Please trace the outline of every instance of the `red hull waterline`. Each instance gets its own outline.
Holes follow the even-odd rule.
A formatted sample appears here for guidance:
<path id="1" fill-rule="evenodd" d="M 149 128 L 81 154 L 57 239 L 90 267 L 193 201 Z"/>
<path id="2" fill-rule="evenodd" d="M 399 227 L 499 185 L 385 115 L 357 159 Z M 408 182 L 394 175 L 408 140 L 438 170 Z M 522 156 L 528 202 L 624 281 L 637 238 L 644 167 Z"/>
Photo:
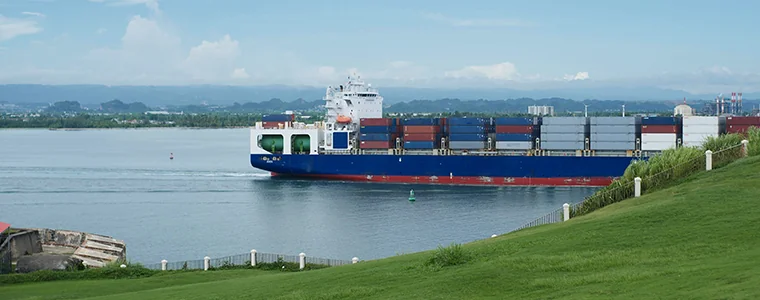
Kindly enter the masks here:
<path id="1" fill-rule="evenodd" d="M 397 183 L 428 184 L 480 185 L 495 186 L 572 186 L 599 187 L 608 186 L 616 178 L 604 177 L 550 178 L 530 178 L 524 177 L 520 178 L 504 177 L 464 176 L 441 177 L 431 176 L 404 176 L 348 175 L 298 175 L 280 174 L 272 172 L 271 175 L 281 177 L 299 177 L 319 179 L 366 182 Z"/>

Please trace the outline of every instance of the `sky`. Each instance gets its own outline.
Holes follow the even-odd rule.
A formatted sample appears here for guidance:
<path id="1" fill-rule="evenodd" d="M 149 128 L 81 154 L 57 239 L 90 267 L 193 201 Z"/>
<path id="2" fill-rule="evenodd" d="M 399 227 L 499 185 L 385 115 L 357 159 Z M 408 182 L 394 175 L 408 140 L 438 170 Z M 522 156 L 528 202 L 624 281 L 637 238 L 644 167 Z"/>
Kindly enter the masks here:
<path id="1" fill-rule="evenodd" d="M 760 23 L 754 12 L 760 11 L 760 1 L 645 0 L 633 1 L 586 0 L 564 1 L 512 1 L 508 0 L 478 1 L 417 0 L 349 1 L 281 0 L 277 1 L 207 0 L 0 0 L 0 83 L 144 85 L 172 85 L 201 84 L 252 85 L 275 84 L 320 86 L 344 82 L 348 74 L 356 73 L 369 82 L 393 86 L 457 87 L 494 86 L 530 89 L 573 86 L 596 87 L 613 85 L 666 87 L 700 93 L 728 87 L 749 92 L 760 90 L 760 61 L 756 55 L 760 42 L 755 33 Z"/>

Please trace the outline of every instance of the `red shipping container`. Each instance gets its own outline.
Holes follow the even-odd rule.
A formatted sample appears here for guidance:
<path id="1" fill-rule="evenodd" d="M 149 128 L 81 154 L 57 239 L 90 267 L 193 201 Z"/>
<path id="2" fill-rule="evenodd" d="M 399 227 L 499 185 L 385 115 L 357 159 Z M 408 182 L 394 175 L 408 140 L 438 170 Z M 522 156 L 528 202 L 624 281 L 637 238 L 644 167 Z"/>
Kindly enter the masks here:
<path id="1" fill-rule="evenodd" d="M 392 123 L 392 119 L 388 118 L 361 118 L 360 121 L 360 125 L 373 126 L 390 126 Z"/>
<path id="2" fill-rule="evenodd" d="M 281 126 L 284 128 L 285 124 L 290 122 L 282 122 L 274 121 L 270 121 L 268 122 L 262 122 L 262 126 L 265 128 L 271 129 L 272 128 L 278 128 Z M 283 124 L 281 125 L 279 124 Z"/>
<path id="3" fill-rule="evenodd" d="M 531 125 L 524 125 L 520 126 L 510 125 L 499 125 L 495 127 L 495 132 L 498 133 L 511 133 L 528 134 L 533 133 L 533 126 Z"/>
<path id="4" fill-rule="evenodd" d="M 363 149 L 388 149 L 392 148 L 391 145 L 395 145 L 395 143 L 391 143 L 390 141 L 361 141 L 360 144 L 360 148 Z"/>
<path id="5" fill-rule="evenodd" d="M 730 126 L 731 125 L 756 125 L 760 128 L 760 117 L 747 117 L 741 116 L 737 117 L 736 116 L 732 117 L 727 117 L 726 120 L 726 125 Z"/>
<path id="6" fill-rule="evenodd" d="M 642 125 L 641 128 L 641 133 L 678 133 L 678 126 L 676 125 Z"/>
<path id="7" fill-rule="evenodd" d="M 408 126 L 403 126 L 403 132 L 406 133 L 436 133 L 440 132 L 440 126 L 436 125 L 406 125 Z"/>
<path id="8" fill-rule="evenodd" d="M 746 132 L 749 128 L 750 127 L 755 127 L 759 129 L 760 129 L 760 125 L 729 125 L 726 127 L 726 131 L 729 133 L 741 133 Z"/>
<path id="9" fill-rule="evenodd" d="M 405 133 L 403 139 L 405 141 L 437 141 L 439 135 L 435 133 Z"/>

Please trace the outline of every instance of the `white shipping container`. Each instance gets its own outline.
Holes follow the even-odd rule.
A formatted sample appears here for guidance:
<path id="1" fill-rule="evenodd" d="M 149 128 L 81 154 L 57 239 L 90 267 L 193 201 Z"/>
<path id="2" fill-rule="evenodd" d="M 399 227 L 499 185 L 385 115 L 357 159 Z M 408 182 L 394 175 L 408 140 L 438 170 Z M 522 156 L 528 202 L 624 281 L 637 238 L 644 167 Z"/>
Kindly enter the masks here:
<path id="1" fill-rule="evenodd" d="M 715 116 L 683 116 L 683 125 L 713 125 L 717 126 L 719 123 L 719 117 Z"/>
<path id="2" fill-rule="evenodd" d="M 684 124 L 683 127 L 683 131 L 681 131 L 685 134 L 698 133 L 708 133 L 713 134 L 711 133 L 718 134 L 720 132 L 718 124 L 712 125 L 692 124 L 688 125 Z"/>
<path id="3" fill-rule="evenodd" d="M 702 141 L 683 141 L 682 144 L 683 147 L 700 147 L 705 143 Z"/>
<path id="4" fill-rule="evenodd" d="M 677 137 L 675 133 L 642 133 L 641 136 L 641 141 L 642 143 L 649 142 L 671 142 L 675 143 Z"/>
<path id="5" fill-rule="evenodd" d="M 712 137 L 716 137 L 720 136 L 718 134 L 714 134 L 696 133 L 690 134 L 684 133 L 683 136 L 683 141 L 703 141 L 712 136 Z"/>
<path id="6" fill-rule="evenodd" d="M 503 150 L 523 150 L 532 149 L 532 142 L 528 141 L 497 141 L 495 144 L 496 149 Z"/>
<path id="7" fill-rule="evenodd" d="M 675 141 L 671 142 L 656 142 L 649 141 L 651 142 L 642 142 L 641 147 L 642 151 L 660 151 L 665 150 L 676 147 L 676 145 Z"/>

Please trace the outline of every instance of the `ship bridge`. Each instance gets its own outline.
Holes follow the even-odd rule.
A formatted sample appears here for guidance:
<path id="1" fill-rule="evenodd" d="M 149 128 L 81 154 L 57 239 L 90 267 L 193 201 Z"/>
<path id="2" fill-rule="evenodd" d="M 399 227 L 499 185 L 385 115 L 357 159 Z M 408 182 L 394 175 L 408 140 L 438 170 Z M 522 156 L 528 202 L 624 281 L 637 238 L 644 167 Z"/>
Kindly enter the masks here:
<path id="1" fill-rule="evenodd" d="M 364 82 L 361 77 L 355 75 L 349 76 L 347 82 L 336 87 L 332 86 L 328 87 L 324 98 L 327 111 L 325 120 L 326 130 L 343 130 L 354 131 L 359 128 L 359 118 L 381 118 L 383 110 L 383 97 L 379 95 L 378 90 L 371 87 L 371 85 Z"/>

